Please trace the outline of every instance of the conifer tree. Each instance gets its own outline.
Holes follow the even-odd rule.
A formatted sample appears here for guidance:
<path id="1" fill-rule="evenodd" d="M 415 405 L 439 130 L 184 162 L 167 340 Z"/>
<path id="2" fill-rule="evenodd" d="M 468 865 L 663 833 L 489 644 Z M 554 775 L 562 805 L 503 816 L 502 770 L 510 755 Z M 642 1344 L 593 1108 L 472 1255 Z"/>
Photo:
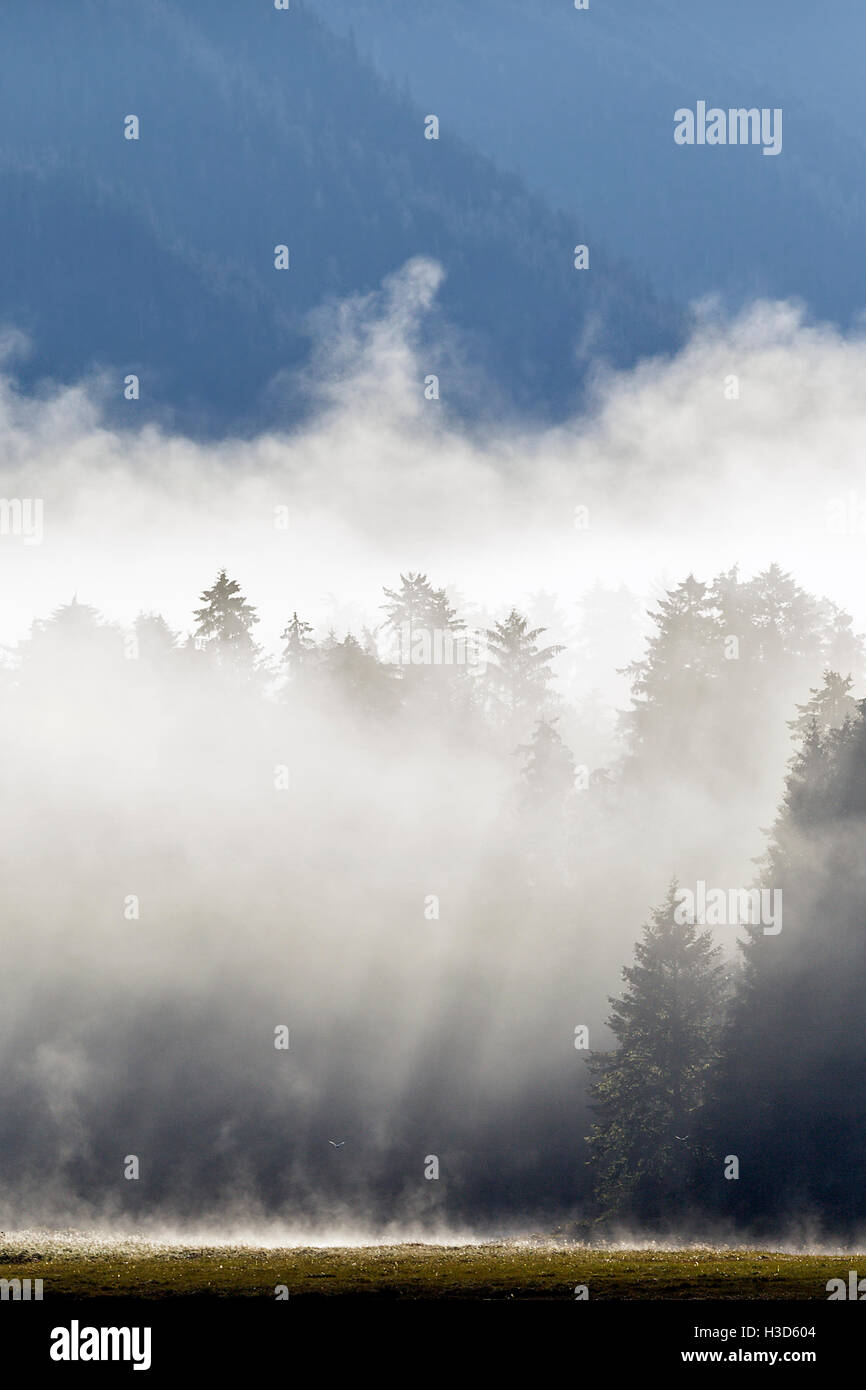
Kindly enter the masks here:
<path id="1" fill-rule="evenodd" d="M 252 669 L 258 660 L 258 648 L 250 631 L 259 620 L 254 607 L 245 600 L 238 581 L 228 579 L 226 569 L 221 569 L 212 587 L 201 594 L 202 607 L 194 613 L 197 622 L 195 634 L 198 645 L 215 654 L 220 664 L 239 669 Z"/>
<path id="2" fill-rule="evenodd" d="M 852 1234 L 866 1217 L 866 1200 L 857 1172 L 866 1148 L 866 1121 L 861 1098 L 866 1080 L 866 1049 L 862 1026 L 863 1000 L 866 995 L 866 939 L 863 934 L 866 872 L 862 848 L 866 829 L 866 721 L 863 702 L 837 727 L 821 727 L 819 700 L 804 729 L 795 730 L 799 743 L 787 779 L 785 793 L 761 867 L 761 881 L 784 904 L 783 931 L 769 935 L 758 922 L 743 929 L 743 962 L 705 1115 L 705 1131 L 724 1152 L 736 1153 L 750 1182 L 708 1185 L 704 1196 L 709 1207 L 752 1227 L 774 1228 L 791 1208 L 808 1212 L 817 1229 Z M 837 688 L 847 698 L 844 681 Z"/>
<path id="3" fill-rule="evenodd" d="M 529 806 L 556 805 L 561 807 L 566 798 L 574 790 L 575 776 L 575 762 L 571 752 L 560 736 L 556 728 L 557 719 L 539 719 L 536 724 L 530 743 L 517 749 L 526 755 L 523 771 L 525 793 L 524 804 Z"/>
<path id="4" fill-rule="evenodd" d="M 171 659 L 178 651 L 178 637 L 161 614 L 140 612 L 136 618 L 134 624 L 134 631 L 141 659 L 152 665 L 160 665 Z"/>
<path id="5" fill-rule="evenodd" d="M 463 629 L 465 625 L 450 605 L 444 588 L 435 590 L 425 574 L 411 571 L 400 576 L 401 586 L 399 590 L 383 588 L 387 602 L 381 606 L 386 614 L 386 625 L 397 635 L 400 664 L 407 665 L 412 663 L 413 638 L 416 631 L 423 631 L 430 639 L 434 633 L 456 632 Z"/>
<path id="6" fill-rule="evenodd" d="M 758 639 L 758 656 L 763 665 L 775 668 L 778 679 L 780 665 L 799 663 L 813 667 L 820 659 L 824 639 L 821 606 L 816 599 L 801 588 L 791 576 L 774 563 L 750 581 L 754 608 L 754 625 Z"/>
<path id="7" fill-rule="evenodd" d="M 846 720 L 854 717 L 858 702 L 849 694 L 854 682 L 850 675 L 843 677 L 836 671 L 826 670 L 822 686 L 810 689 L 808 702 L 796 705 L 797 718 L 787 722 L 795 738 L 804 739 L 814 724 L 822 735 L 832 729 L 840 728 Z"/>
<path id="8" fill-rule="evenodd" d="M 299 676 L 304 668 L 308 667 L 314 656 L 316 649 L 316 643 L 310 635 L 313 630 L 312 625 L 300 619 L 296 611 L 281 634 L 281 640 L 285 643 L 281 655 L 283 664 L 290 678 L 295 679 Z"/>
<path id="9" fill-rule="evenodd" d="M 492 668 L 488 670 L 488 679 L 496 701 L 506 720 L 512 722 L 522 717 L 534 717 L 545 702 L 552 677 L 549 664 L 564 648 L 557 644 L 539 648 L 538 639 L 547 630 L 541 627 L 529 630 L 527 618 L 512 609 L 506 620 L 487 630 L 488 652 L 492 658 Z"/>
<path id="10" fill-rule="evenodd" d="M 323 690 L 346 701 L 350 708 L 361 714 L 374 715 L 391 711 L 396 703 L 392 669 L 380 662 L 375 654 L 363 648 L 352 634 L 348 634 L 341 643 L 331 631 L 321 649 L 316 668 L 316 679 Z"/>
<path id="11" fill-rule="evenodd" d="M 720 628 L 706 585 L 691 575 L 674 589 L 667 592 L 652 616 L 657 629 L 648 641 L 645 656 L 623 669 L 631 680 L 632 708 L 621 719 L 630 753 L 641 758 L 644 763 L 674 765 L 687 751 L 686 729 L 692 728 L 697 739 L 707 719 L 712 684 L 717 678 L 722 657 L 719 640 Z"/>
<path id="12" fill-rule="evenodd" d="M 590 1100 L 597 1119 L 588 1138 L 598 1210 L 602 1216 L 627 1213 L 648 1221 L 675 1215 L 675 1202 L 684 1196 L 694 1160 L 693 1139 L 711 1065 L 716 1058 L 726 974 L 710 932 L 688 922 L 677 922 L 676 882 L 672 882 L 664 903 L 654 911 L 635 949 L 633 965 L 622 970 L 626 986 L 621 998 L 612 998 L 608 1023 L 618 1042 L 614 1052 L 593 1052 L 588 1061 L 594 1077 Z"/>
<path id="13" fill-rule="evenodd" d="M 80 601 L 75 593 L 69 603 L 59 606 L 48 618 L 34 621 L 28 638 L 21 645 L 22 678 L 26 681 L 44 671 L 65 669 L 73 681 L 85 680 L 88 672 L 92 674 L 100 668 L 109 668 L 123 662 L 123 642 L 121 630 L 114 624 L 105 620 L 96 608 Z"/>

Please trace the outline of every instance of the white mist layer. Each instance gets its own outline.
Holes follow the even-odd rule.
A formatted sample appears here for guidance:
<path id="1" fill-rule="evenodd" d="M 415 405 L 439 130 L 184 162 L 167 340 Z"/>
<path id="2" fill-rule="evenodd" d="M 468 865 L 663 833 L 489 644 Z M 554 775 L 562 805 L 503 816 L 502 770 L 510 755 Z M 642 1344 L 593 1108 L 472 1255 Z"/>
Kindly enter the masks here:
<path id="1" fill-rule="evenodd" d="M 805 587 L 854 606 L 855 620 L 866 622 L 866 603 L 857 580 L 862 533 L 847 523 L 866 502 L 864 453 L 866 345 L 823 326 L 809 326 L 792 306 L 760 304 L 731 324 L 705 317 L 692 342 L 674 359 L 647 363 L 633 372 L 599 377 L 594 409 L 560 429 L 470 433 L 448 422 L 446 379 L 440 401 L 424 400 L 424 364 L 412 353 L 413 324 L 433 299 L 441 272 L 428 262 L 415 262 L 381 296 L 348 305 L 338 318 L 339 345 L 324 344 L 318 358 L 320 414 L 296 433 L 205 446 L 134 425 L 120 435 L 101 426 L 95 389 L 71 389 L 34 399 L 21 398 L 7 379 L 0 401 L 3 496 L 44 498 L 45 539 L 38 547 L 4 536 L 0 551 L 4 588 L 2 639 L 21 637 L 34 617 L 76 592 L 118 621 L 129 623 L 145 602 L 183 631 L 199 589 L 220 564 L 239 576 L 262 611 L 261 640 L 275 650 L 287 601 L 321 625 L 380 621 L 381 586 L 406 568 L 422 568 L 484 607 L 515 603 L 542 586 L 569 602 L 597 579 L 648 593 L 693 569 L 703 579 L 738 562 L 746 576 L 775 559 Z M 275 508 L 289 508 L 288 530 L 275 529 Z M 588 508 L 588 530 L 575 529 L 575 508 Z M 730 376 L 738 377 L 739 399 L 726 399 Z"/>
<path id="2" fill-rule="evenodd" d="M 497 1167 L 519 1141 L 525 1171 L 543 1172 L 549 1156 L 535 1136 L 540 1108 L 577 1107 L 584 1079 L 572 1042 L 575 1024 L 587 1023 L 601 1044 L 608 1003 L 641 925 L 673 874 L 729 884 L 749 882 L 780 792 L 788 743 L 783 718 L 761 769 L 743 769 L 743 791 L 675 786 L 612 843 L 589 837 L 573 870 L 573 915 L 567 920 L 522 915 L 499 880 L 513 831 L 517 760 L 479 742 L 448 758 L 421 718 L 361 740 L 349 709 L 221 704 L 196 677 L 182 693 L 157 679 L 138 687 L 123 665 L 74 679 L 64 667 L 39 695 L 12 691 L 0 821 L 6 888 L 0 1024 L 20 1151 L 2 1181 L 0 1221 L 221 1233 L 222 1239 L 341 1245 L 413 1238 L 459 1244 L 523 1222 L 496 1214 Z M 24 399 L 7 377 L 0 398 L 2 496 L 44 499 L 43 544 L 0 537 L 0 639 L 10 647 L 73 593 L 122 626 L 147 609 L 188 634 L 201 592 L 224 565 L 262 615 L 256 634 L 271 653 L 293 609 L 324 634 L 381 625 L 382 587 L 410 568 L 464 596 L 463 615 L 483 624 L 544 589 L 566 611 L 597 580 L 651 597 L 692 570 L 706 579 L 738 562 L 746 576 L 777 561 L 805 587 L 833 599 L 866 623 L 856 489 L 865 497 L 866 344 L 805 323 L 789 305 L 760 305 L 732 324 L 705 321 L 679 357 L 599 379 L 593 411 L 556 430 L 467 430 L 448 420 L 446 379 L 441 402 L 426 402 L 412 328 L 434 296 L 440 272 L 422 261 L 395 278 L 381 297 L 345 306 L 339 345 L 319 354 L 319 415 L 295 433 L 205 446 L 149 428 L 116 433 L 100 422 L 97 385 Z M 445 1173 L 486 1193 L 478 1218 L 448 1215 L 421 1170 L 427 1153 L 442 1154 Z M 133 1220 L 121 1169 L 126 1154 L 141 1154 L 144 1176 Z M 612 633 L 610 667 L 638 658 L 632 632 Z M 273 767 L 290 765 L 298 799 L 275 797 Z M 292 1053 L 274 1056 L 273 1027 L 291 1025 Z M 605 672 L 608 717 L 628 692 Z M 430 892 L 446 905 L 434 930 L 422 915 Z M 141 896 L 141 922 L 123 921 L 125 895 Z M 566 1173 L 583 1131 L 560 1141 Z M 725 399 L 725 381 L 736 374 L 740 398 Z M 577 507 L 588 508 L 589 529 L 575 528 Z"/>

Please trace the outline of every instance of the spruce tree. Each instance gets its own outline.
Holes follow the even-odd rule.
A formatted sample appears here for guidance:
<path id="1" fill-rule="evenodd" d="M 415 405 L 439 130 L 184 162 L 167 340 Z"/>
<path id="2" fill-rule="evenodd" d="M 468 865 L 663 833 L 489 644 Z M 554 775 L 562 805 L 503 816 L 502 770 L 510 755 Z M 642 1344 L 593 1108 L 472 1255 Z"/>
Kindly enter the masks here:
<path id="1" fill-rule="evenodd" d="M 804 739 L 814 725 L 821 734 L 840 727 L 856 714 L 857 702 L 849 693 L 854 683 L 850 675 L 843 677 L 837 671 L 826 670 L 822 686 L 810 689 L 808 702 L 796 705 L 797 718 L 787 722 L 795 738 Z"/>
<path id="2" fill-rule="evenodd" d="M 161 614 L 140 612 L 136 618 L 134 624 L 134 631 L 138 646 L 139 655 L 144 662 L 152 666 L 163 665 L 176 656 L 178 649 L 178 637 Z"/>
<path id="3" fill-rule="evenodd" d="M 644 771 L 660 765 L 668 770 L 689 756 L 690 745 L 699 745 L 710 715 L 712 690 L 722 660 L 720 624 L 706 585 L 691 575 L 676 588 L 667 592 L 652 617 L 657 629 L 648 641 L 644 658 L 627 666 L 622 672 L 631 679 L 632 707 L 621 720 L 629 751 Z"/>
<path id="4" fill-rule="evenodd" d="M 281 640 L 285 643 L 281 656 L 283 665 L 290 679 L 295 680 L 300 676 L 302 671 L 310 665 L 316 650 L 316 643 L 310 635 L 313 630 L 312 625 L 300 619 L 296 611 L 281 634 Z"/>
<path id="5" fill-rule="evenodd" d="M 496 704 L 505 720 L 512 724 L 523 718 L 533 719 L 546 701 L 552 676 L 549 663 L 565 648 L 557 644 L 539 648 L 538 639 L 547 630 L 541 627 L 529 630 L 527 618 L 512 609 L 506 620 L 487 630 L 488 651 L 492 659 L 492 667 L 488 671 L 488 679 Z"/>
<path id="6" fill-rule="evenodd" d="M 677 920 L 676 882 L 672 882 L 664 903 L 653 912 L 634 951 L 634 964 L 622 971 L 627 986 L 620 998 L 612 998 L 608 1023 L 618 1043 L 614 1052 L 593 1052 L 588 1059 L 592 1074 L 591 1103 L 597 1119 L 588 1138 L 599 1215 L 632 1215 L 646 1221 L 676 1219 L 677 1203 L 685 1196 L 695 1157 L 694 1129 L 704 1099 L 709 1070 L 716 1057 L 726 973 L 710 932 Z"/>
<path id="7" fill-rule="evenodd" d="M 518 751 L 526 754 L 522 772 L 524 780 L 524 805 L 528 807 L 550 805 L 561 807 L 568 796 L 573 790 L 575 782 L 575 762 L 571 752 L 560 736 L 556 728 L 557 719 L 541 719 L 537 721 L 530 743 L 519 747 Z"/>
<path id="8" fill-rule="evenodd" d="M 58 607 L 49 618 L 35 621 L 32 626 L 29 638 L 21 645 L 21 678 L 25 683 L 42 672 L 64 670 L 64 677 L 76 684 L 83 683 L 98 671 L 124 665 L 123 633 L 116 625 L 105 620 L 94 607 L 78 601 L 77 595 L 73 595 L 71 601 Z"/>
<path id="9" fill-rule="evenodd" d="M 258 658 L 258 648 L 251 634 L 251 629 L 259 620 L 254 607 L 246 601 L 236 580 L 228 580 L 226 569 L 221 569 L 212 587 L 201 594 L 202 607 L 194 613 L 197 622 L 195 637 L 198 644 L 215 655 L 220 664 L 237 669 L 254 669 Z"/>
<path id="10" fill-rule="evenodd" d="M 784 905 L 782 932 L 767 934 L 760 923 L 743 929 L 743 963 L 705 1116 L 705 1131 L 719 1151 L 739 1156 L 741 1181 L 708 1185 L 703 1196 L 708 1207 L 754 1229 L 776 1230 L 792 1208 L 807 1213 L 815 1228 L 834 1235 L 853 1235 L 866 1216 L 866 1198 L 859 1175 L 866 1147 L 866 1120 L 862 1100 L 866 1077 L 866 1050 L 862 1022 L 866 983 L 866 866 L 862 849 L 866 832 L 866 722 L 863 702 L 858 702 L 854 718 L 846 717 L 840 727 L 822 727 L 814 710 L 798 740 L 783 799 L 762 864 L 761 881 Z"/>
<path id="11" fill-rule="evenodd" d="M 381 606 L 386 614 L 386 624 L 398 637 L 399 659 L 402 665 L 411 665 L 414 634 L 419 631 L 425 632 L 431 641 L 434 633 L 442 633 L 462 630 L 465 625 L 450 605 L 445 589 L 434 589 L 426 574 L 411 571 L 400 576 L 401 586 L 399 590 L 383 588 L 387 602 Z"/>
<path id="12" fill-rule="evenodd" d="M 327 695 L 343 701 L 359 715 L 379 715 L 393 711 L 396 704 L 396 694 L 393 683 L 392 669 L 380 662 L 375 653 L 364 649 L 352 634 L 347 634 L 342 642 L 338 641 L 332 631 L 321 648 L 315 671 L 316 686 Z"/>

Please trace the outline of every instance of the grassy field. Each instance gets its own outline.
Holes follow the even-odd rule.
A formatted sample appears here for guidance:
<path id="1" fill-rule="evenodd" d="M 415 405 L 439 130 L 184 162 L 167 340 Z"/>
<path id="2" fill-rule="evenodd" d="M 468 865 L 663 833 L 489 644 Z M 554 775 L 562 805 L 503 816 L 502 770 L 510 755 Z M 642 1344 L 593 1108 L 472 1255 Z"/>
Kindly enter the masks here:
<path id="1" fill-rule="evenodd" d="M 274 1297 L 276 1285 L 286 1285 L 291 1297 L 317 1298 L 341 1296 L 414 1299 L 574 1299 L 576 1285 L 586 1285 L 593 1300 L 698 1299 L 826 1299 L 826 1281 L 866 1263 L 866 1256 L 785 1254 L 762 1250 L 697 1247 L 682 1249 L 603 1249 L 585 1246 L 515 1241 L 454 1246 L 419 1244 L 349 1247 L 268 1249 L 251 1246 L 197 1247 L 138 1240 L 110 1241 L 89 1235 L 0 1234 L 0 1278 L 42 1278 L 45 1298 L 124 1296 L 162 1298 L 179 1296 Z"/>

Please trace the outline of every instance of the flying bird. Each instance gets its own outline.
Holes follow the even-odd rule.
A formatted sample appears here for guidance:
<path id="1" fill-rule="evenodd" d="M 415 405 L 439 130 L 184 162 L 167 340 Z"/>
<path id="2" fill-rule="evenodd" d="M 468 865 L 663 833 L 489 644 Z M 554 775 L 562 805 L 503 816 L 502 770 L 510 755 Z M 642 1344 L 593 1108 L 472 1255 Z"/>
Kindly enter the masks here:
<path id="1" fill-rule="evenodd" d="M 328 1140 L 329 1144 L 336 1148 L 342 1147 L 346 1141 L 338 1141 Z"/>

